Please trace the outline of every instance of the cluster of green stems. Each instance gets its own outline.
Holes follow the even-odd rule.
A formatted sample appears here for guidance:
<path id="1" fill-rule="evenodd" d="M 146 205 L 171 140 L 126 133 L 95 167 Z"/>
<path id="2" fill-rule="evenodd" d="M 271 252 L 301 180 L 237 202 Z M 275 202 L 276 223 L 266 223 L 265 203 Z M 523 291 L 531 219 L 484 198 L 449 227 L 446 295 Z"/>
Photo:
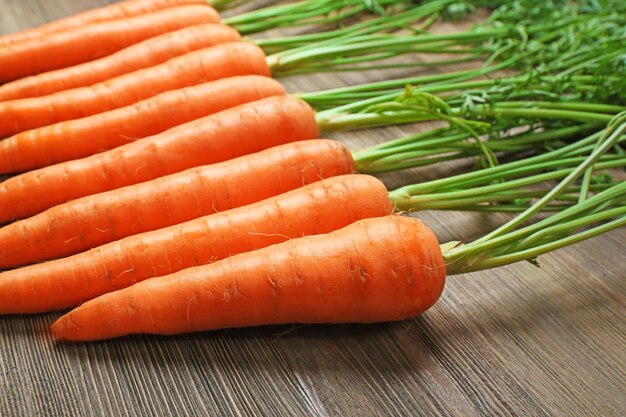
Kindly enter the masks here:
<path id="1" fill-rule="evenodd" d="M 600 192 L 590 196 L 591 187 L 583 183 L 579 188 L 578 201 L 565 209 L 527 226 L 522 225 L 574 185 L 577 179 L 585 176 L 600 164 L 604 157 L 613 147 L 626 139 L 626 112 L 622 112 L 614 118 L 600 135 L 594 135 L 590 137 L 595 143 L 592 150 L 586 158 L 566 175 L 561 181 L 520 214 L 502 226 L 472 243 L 455 247 L 445 253 L 448 273 L 452 274 L 468 272 L 495 267 L 523 260 L 531 260 L 542 254 L 626 225 L 626 181 L 618 181 Z"/>
<path id="2" fill-rule="evenodd" d="M 596 176 L 597 172 L 626 166 L 624 153 L 614 152 L 626 138 L 623 80 L 615 71 L 626 55 L 624 32 L 626 14 L 602 1 L 583 0 L 578 8 L 557 0 L 537 5 L 526 0 L 502 2 L 488 20 L 460 33 L 431 34 L 426 31 L 455 6 L 468 11 L 482 1 L 435 0 L 426 2 L 391 0 L 304 1 L 272 7 L 225 20 L 245 34 L 292 25 L 321 25 L 350 20 L 365 11 L 376 13 L 378 17 L 327 31 L 254 41 L 271 54 L 267 59 L 276 77 L 312 72 L 448 65 L 474 61 L 482 63 L 473 68 L 297 95 L 318 110 L 317 120 L 322 132 L 438 120 L 443 125 L 353 153 L 359 172 L 373 174 L 455 160 L 479 158 L 484 168 L 454 176 L 407 186 L 389 193 L 392 203 L 401 211 L 436 209 L 515 212 L 520 214 L 499 229 L 468 245 L 444 245 L 448 273 L 469 272 L 526 259 L 618 227 L 626 222 L 624 182 Z M 392 58 L 411 53 L 437 54 L 444 57 L 432 63 L 418 59 L 395 63 Z M 529 226 L 520 227 L 540 212 L 552 215 Z M 516 71 L 516 76 L 494 76 L 504 71 Z M 606 97 L 617 97 L 614 104 L 604 104 Z"/>

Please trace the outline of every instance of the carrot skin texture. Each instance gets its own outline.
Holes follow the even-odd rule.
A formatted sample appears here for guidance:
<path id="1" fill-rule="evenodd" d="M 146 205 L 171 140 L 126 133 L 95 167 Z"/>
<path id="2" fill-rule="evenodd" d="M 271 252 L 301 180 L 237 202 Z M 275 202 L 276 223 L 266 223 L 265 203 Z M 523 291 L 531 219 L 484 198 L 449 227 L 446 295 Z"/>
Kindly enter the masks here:
<path id="1" fill-rule="evenodd" d="M 173 225 L 203 216 L 256 202 L 322 179 L 354 172 L 354 164 L 350 151 L 338 142 L 329 140 L 310 140 L 280 146 L 220 163 L 195 168 L 134 185 L 61 204 L 30 218 L 10 224 L 0 229 L 0 269 L 44 261 L 81 252 L 132 235 Z"/>
<path id="2" fill-rule="evenodd" d="M 23 42 L 32 39 L 41 39 L 50 34 L 95 23 L 137 16 L 163 9 L 178 6 L 191 4 L 206 5 L 206 0 L 127 0 L 99 8 L 90 10 L 53 21 L 49 23 L 0 37 L 0 47 L 19 42 Z"/>
<path id="3" fill-rule="evenodd" d="M 362 175 L 345 175 L 324 180 L 254 204 L 214 214 L 162 229 L 129 237 L 71 257 L 0 273 L 0 314 L 31 313 L 51 311 L 73 307 L 103 294 L 131 286 L 137 282 L 220 260 L 236 254 L 247 252 L 303 236 L 327 233 L 366 218 L 388 216 L 392 210 L 385 186 L 373 177 Z M 42 295 L 33 297 L 33 291 Z"/>
<path id="4" fill-rule="evenodd" d="M 185 27 L 202 23 L 219 23 L 219 14 L 210 7 L 195 5 L 177 7 L 151 13 L 141 16 L 104 22 L 68 30 L 49 35 L 44 38 L 8 45 L 0 49 L 0 60 L 3 64 L 0 68 L 0 82 L 11 81 L 22 77 L 86 62 L 108 55 L 129 46 L 155 36 Z"/>
<path id="5" fill-rule="evenodd" d="M 240 75 L 255 75 L 270 76 L 271 72 L 265 58 L 264 52 L 256 45 L 246 42 L 231 42 L 192 52 L 170 60 L 162 64 L 123 75 L 92 86 L 67 90 L 45 96 L 0 102 L 0 137 L 5 136 L 67 120 L 77 119 L 130 105 L 163 92 L 199 84 L 205 82 Z"/>
<path id="6" fill-rule="evenodd" d="M 362 220 L 330 234 L 304 237 L 228 258 L 209 265 L 184 270 L 178 273 L 144 281 L 125 289 L 107 294 L 89 301 L 60 318 L 51 328 L 61 340 L 84 341 L 100 340 L 138 333 L 170 335 L 227 328 L 293 323 L 368 323 L 403 320 L 417 316 L 433 305 L 442 293 L 445 281 L 444 260 L 436 238 L 432 232 L 418 220 L 398 215 Z"/>
<path id="7" fill-rule="evenodd" d="M 39 74 L 20 79 L 0 86 L 0 101 L 4 101 L 43 96 L 70 89 L 88 86 L 128 73 L 161 64 L 172 58 L 200 49 L 210 47 L 222 43 L 240 41 L 241 37 L 235 29 L 225 25 L 209 23 L 191 26 L 151 38 L 130 46 L 117 52 L 102 58 L 73 66 Z"/>
<path id="8" fill-rule="evenodd" d="M 0 223 L 31 216 L 59 204 L 75 199 L 143 182 L 194 167 L 224 161 L 282 144 L 320 137 L 314 113 L 310 106 L 297 98 L 288 96 L 277 96 L 235 107 L 176 127 L 157 135 L 146 138 L 85 158 L 54 165 L 12 177 L 0 184 Z"/>
<path id="9" fill-rule="evenodd" d="M 280 83 L 268 77 L 250 75 L 232 77 L 181 89 L 169 91 L 128 106 L 84 118 L 64 122 L 20 133 L 0 142 L 0 174 L 26 171 L 85 157 L 129 143 L 142 138 L 157 134 L 174 127 L 239 105 L 273 96 L 285 95 L 285 91 Z"/>

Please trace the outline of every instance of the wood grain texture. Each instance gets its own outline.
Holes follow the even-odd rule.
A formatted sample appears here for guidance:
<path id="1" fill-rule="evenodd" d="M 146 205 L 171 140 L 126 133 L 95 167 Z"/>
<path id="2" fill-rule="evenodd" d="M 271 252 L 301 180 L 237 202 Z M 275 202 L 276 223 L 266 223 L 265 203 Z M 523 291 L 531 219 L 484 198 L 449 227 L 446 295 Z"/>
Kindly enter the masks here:
<path id="1" fill-rule="evenodd" d="M 109 416 L 211 415 L 324 416 L 404 415 L 445 416 L 618 416 L 626 414 L 626 338 L 624 315 L 626 264 L 626 230 L 620 230 L 540 258 L 541 269 L 525 262 L 500 269 L 450 278 L 441 301 L 423 316 L 407 322 L 364 326 L 283 326 L 223 331 L 167 338 L 142 336 L 91 344 L 55 344 L 47 328 L 59 314 L 24 317 L 0 317 L 0 416 L 55 416 L 78 415 Z M 0 0 L 0 33 L 7 33 L 107 3 L 103 0 Z M 419 216 L 436 231 L 441 240 L 473 239 L 506 219 L 501 215 L 419 212 Z M 285 79 L 289 91 L 314 90 L 410 73 L 405 70 L 364 74 L 318 75 Z M 355 149 L 420 129 L 412 126 L 346 133 L 334 136 Z M 456 168 L 450 165 L 382 176 L 390 188 L 441 175 Z"/>

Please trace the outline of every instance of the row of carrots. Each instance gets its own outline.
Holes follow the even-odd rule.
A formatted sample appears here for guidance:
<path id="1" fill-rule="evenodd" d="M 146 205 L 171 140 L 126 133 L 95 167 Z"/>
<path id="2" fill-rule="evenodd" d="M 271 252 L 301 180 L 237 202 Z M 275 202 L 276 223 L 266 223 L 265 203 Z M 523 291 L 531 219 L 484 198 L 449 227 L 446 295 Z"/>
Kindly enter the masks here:
<path id="1" fill-rule="evenodd" d="M 219 23 L 219 14 L 202 0 L 128 0 L 0 39 L 0 74 L 0 132 L 0 173 L 24 172 L 0 183 L 0 222 L 11 222 L 0 229 L 0 269 L 15 268 L 0 273 L 0 314 L 40 313 L 76 307 L 51 326 L 56 336 L 66 340 L 95 340 L 137 333 L 168 334 L 264 324 L 374 322 L 406 319 L 422 313 L 436 302 L 443 290 L 446 272 L 444 252 L 432 231 L 415 218 L 393 215 L 394 207 L 384 184 L 372 176 L 357 174 L 352 153 L 339 142 L 320 138 L 320 119 L 306 101 L 288 94 L 271 76 L 271 62 L 260 47 L 242 39 L 237 30 Z"/>

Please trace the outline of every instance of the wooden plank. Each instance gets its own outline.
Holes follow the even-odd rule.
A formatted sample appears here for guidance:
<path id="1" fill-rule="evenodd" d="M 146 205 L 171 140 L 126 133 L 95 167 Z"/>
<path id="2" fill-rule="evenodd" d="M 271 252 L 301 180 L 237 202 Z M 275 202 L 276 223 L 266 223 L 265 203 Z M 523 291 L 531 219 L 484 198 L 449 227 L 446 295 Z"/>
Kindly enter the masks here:
<path id="1" fill-rule="evenodd" d="M 141 336 L 90 344 L 57 344 L 52 341 L 47 327 L 59 314 L 0 318 L 0 416 L 130 415 L 270 415 L 274 416 L 419 415 L 465 416 L 482 415 L 535 415 L 620 416 L 626 411 L 625 380 L 624 282 L 626 267 L 626 231 L 620 230 L 540 258 L 541 269 L 525 262 L 496 270 L 449 278 L 442 300 L 422 317 L 406 322 L 364 326 L 282 326 L 222 331 L 165 338 Z M 6 33 L 107 3 L 103 0 L 0 0 L 0 33 Z M 503 215 L 419 212 L 442 240 L 473 239 L 506 219 Z M 357 74 L 330 74 L 295 77 L 283 80 L 290 91 L 315 90 L 411 73 L 411 70 Z M 415 131 L 418 125 L 333 135 L 355 149 Z M 439 167 L 382 176 L 390 188 L 442 175 L 454 167 Z"/>

